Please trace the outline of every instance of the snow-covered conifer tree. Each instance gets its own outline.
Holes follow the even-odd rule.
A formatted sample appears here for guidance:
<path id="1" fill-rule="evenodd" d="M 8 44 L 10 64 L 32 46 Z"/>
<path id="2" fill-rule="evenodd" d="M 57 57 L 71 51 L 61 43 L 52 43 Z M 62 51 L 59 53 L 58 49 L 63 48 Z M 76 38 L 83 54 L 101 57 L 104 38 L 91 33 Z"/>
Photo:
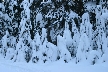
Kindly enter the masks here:
<path id="1" fill-rule="evenodd" d="M 74 21 L 73 19 L 72 21 L 72 31 L 73 35 L 72 42 L 73 50 L 72 51 L 72 55 L 75 56 L 77 52 L 79 41 L 80 34 L 78 30 Z"/>
<path id="2" fill-rule="evenodd" d="M 65 28 L 63 36 L 66 42 L 66 45 L 67 49 L 71 48 L 72 44 L 72 40 L 71 31 L 69 30 L 69 26 L 67 22 L 65 22 Z"/>
<path id="3" fill-rule="evenodd" d="M 76 63 L 81 62 L 87 60 L 89 51 L 91 51 L 90 42 L 88 37 L 86 33 L 83 33 L 80 38 L 80 39 L 77 51 L 76 58 Z"/>
<path id="4" fill-rule="evenodd" d="M 41 37 L 38 32 L 38 30 L 35 35 L 33 40 L 32 41 L 32 46 L 31 44 L 32 48 L 32 54 L 31 61 L 35 63 L 39 61 L 41 58 L 42 57 L 41 54 L 38 53 L 42 53 L 41 52 L 40 48 L 42 44 L 41 41 L 40 37 L 41 39 Z"/>
<path id="5" fill-rule="evenodd" d="M 89 43 L 92 41 L 92 27 L 90 23 L 89 16 L 89 14 L 88 13 L 84 13 L 82 16 L 82 22 L 80 28 L 80 33 L 81 35 L 80 40 L 78 46 L 78 48 L 76 56 L 76 61 L 77 59 L 76 63 L 82 61 L 86 60 L 88 56 L 87 55 L 89 52 L 90 51 L 92 50 L 91 44 L 93 43 Z"/>
<path id="6" fill-rule="evenodd" d="M 66 46 L 66 42 L 65 38 L 59 35 L 57 37 L 57 43 L 58 51 L 58 55 L 60 58 L 60 60 L 62 60 L 66 62 L 66 63 L 70 61 L 71 59 L 71 55 Z"/>
<path id="7" fill-rule="evenodd" d="M 20 28 L 19 41 L 18 41 L 19 43 L 16 44 L 21 44 L 18 46 L 18 48 L 16 47 L 16 49 L 18 49 L 17 61 L 24 61 L 24 60 L 26 61 L 29 62 L 30 59 L 30 53 L 27 51 L 30 50 L 30 46 L 31 44 L 30 43 L 31 43 L 31 35 L 30 35 L 30 30 L 31 30 L 32 26 L 31 26 L 31 22 L 30 22 L 30 9 L 29 9 L 29 2 L 27 0 L 22 1 L 21 5 L 20 6 L 25 9 L 22 11 L 21 16 L 22 16 L 21 22 L 20 22 L 20 26 L 19 27 Z M 18 57 L 20 57 L 20 55 L 22 56 L 22 59 Z M 20 43 L 21 42 L 21 43 Z M 20 60 L 21 59 L 21 60 Z"/>
<path id="8" fill-rule="evenodd" d="M 6 56 L 6 52 L 8 48 L 8 41 L 9 33 L 10 32 L 6 31 L 4 36 L 2 38 L 2 46 L 3 44 L 2 49 L 2 53 L 4 57 Z"/>

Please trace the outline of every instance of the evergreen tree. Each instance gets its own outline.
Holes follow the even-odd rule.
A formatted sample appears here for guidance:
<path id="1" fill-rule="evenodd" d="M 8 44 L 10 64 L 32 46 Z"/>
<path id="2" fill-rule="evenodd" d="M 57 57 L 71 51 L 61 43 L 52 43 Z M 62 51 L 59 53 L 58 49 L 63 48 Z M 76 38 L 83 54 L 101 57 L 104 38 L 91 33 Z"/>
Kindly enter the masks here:
<path id="1" fill-rule="evenodd" d="M 8 31 L 4 32 L 6 33 L 2 38 L 2 46 L 3 44 L 2 49 L 2 53 L 5 59 L 6 53 L 6 51 L 8 47 L 7 43 L 8 45 L 8 39 L 9 35 Z"/>
<path id="2" fill-rule="evenodd" d="M 74 58 L 76 55 L 77 51 L 79 42 L 80 34 L 77 27 L 76 26 L 75 22 L 74 21 L 73 19 L 72 21 L 72 31 L 73 35 L 72 40 L 72 49 L 71 54 Z"/>

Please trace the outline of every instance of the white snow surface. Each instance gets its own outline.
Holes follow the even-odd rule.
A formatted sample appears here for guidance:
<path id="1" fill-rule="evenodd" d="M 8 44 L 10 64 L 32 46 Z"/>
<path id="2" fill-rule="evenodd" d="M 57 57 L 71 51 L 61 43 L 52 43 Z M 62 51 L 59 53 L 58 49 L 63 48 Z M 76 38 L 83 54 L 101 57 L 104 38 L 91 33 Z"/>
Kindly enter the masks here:
<path id="1" fill-rule="evenodd" d="M 41 64 L 27 63 L 15 62 L 14 64 L 13 62 L 8 60 L 0 59 L 0 72 L 107 72 L 108 70 L 108 63 L 97 64 L 95 65 L 88 65 L 84 63 L 80 64 L 75 64 L 71 62 L 67 63 L 65 63 L 61 61 L 54 62 L 50 63 Z"/>
<path id="2" fill-rule="evenodd" d="M 41 21 L 42 21 L 42 14 L 40 13 L 39 12 L 36 16 L 36 22 Z"/>

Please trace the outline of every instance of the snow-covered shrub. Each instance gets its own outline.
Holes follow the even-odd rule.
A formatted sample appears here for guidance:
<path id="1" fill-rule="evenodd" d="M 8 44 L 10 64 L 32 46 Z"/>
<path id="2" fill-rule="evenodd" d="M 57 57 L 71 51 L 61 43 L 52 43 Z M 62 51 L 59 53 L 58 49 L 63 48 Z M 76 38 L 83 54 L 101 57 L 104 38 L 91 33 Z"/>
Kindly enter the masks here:
<path id="1" fill-rule="evenodd" d="M 47 53 L 48 54 L 47 57 L 48 61 L 51 61 L 52 62 L 57 60 L 58 52 L 57 54 L 58 49 L 57 46 L 49 42 L 47 44 L 48 49 L 46 50 L 48 50 Z"/>
<path id="2" fill-rule="evenodd" d="M 9 32 L 7 30 L 6 33 L 2 38 L 2 46 L 3 44 L 2 49 L 2 53 L 4 57 L 6 56 L 6 52 L 8 48 L 8 44 L 7 46 L 8 42 Z"/>
<path id="3" fill-rule="evenodd" d="M 47 53 L 47 44 L 48 42 L 46 38 L 45 38 L 41 48 L 42 54 L 42 56 L 43 54 L 42 59 L 44 63 L 47 61 L 48 61 L 47 58 L 48 54 Z"/>
<path id="4" fill-rule="evenodd" d="M 33 39 L 32 44 L 32 55 L 31 60 L 33 63 L 37 63 L 38 62 L 37 57 L 38 57 L 37 52 L 38 50 L 39 52 L 39 50 L 36 45 L 36 43 Z"/>
<path id="5" fill-rule="evenodd" d="M 64 62 L 69 62 L 71 59 L 71 55 L 66 46 L 66 42 L 64 38 L 65 37 L 63 37 L 59 35 L 57 37 L 57 45 L 59 53 L 60 59 L 66 61 Z"/>
<path id="6" fill-rule="evenodd" d="M 72 52 L 72 40 L 71 31 L 69 30 L 69 26 L 67 22 L 65 22 L 65 28 L 63 36 L 65 40 L 67 49 L 71 52 Z"/>
<path id="7" fill-rule="evenodd" d="M 88 52 L 92 50 L 91 49 L 89 39 L 87 35 L 86 34 L 85 32 L 83 35 L 81 35 L 79 43 L 77 52 L 76 57 L 76 63 L 86 60 L 87 60 Z"/>
<path id="8" fill-rule="evenodd" d="M 97 40 L 96 41 L 98 48 L 97 46 L 98 51 L 100 51 L 101 56 L 103 54 L 105 49 L 107 46 L 106 36 L 104 23 L 102 23 L 98 25 L 96 31 L 97 36 L 96 37 Z"/>
<path id="9" fill-rule="evenodd" d="M 14 48 L 15 50 L 16 44 L 16 38 L 14 36 L 10 36 L 8 39 L 9 45 L 10 48 Z"/>
<path id="10" fill-rule="evenodd" d="M 102 63 L 104 62 L 108 62 L 108 48 L 107 48 L 104 54 L 103 54 L 101 59 L 100 59 Z"/>
<path id="11" fill-rule="evenodd" d="M 46 36 L 47 38 L 46 29 L 44 28 L 42 28 L 42 31 L 41 38 L 38 32 L 37 33 L 34 40 L 34 43 L 37 43 L 31 46 L 35 46 L 33 48 L 34 55 L 33 53 L 34 57 L 33 55 L 34 61 L 34 62 L 38 62 L 37 61 L 44 63 L 49 60 L 47 60 L 47 54 L 48 56 L 47 51 L 47 44 L 48 42 Z"/>
<path id="12" fill-rule="evenodd" d="M 106 35 L 104 32 L 102 35 L 102 52 L 105 53 L 105 52 L 108 47 L 107 44 L 108 46 L 107 41 L 108 43 Z"/>
<path id="13" fill-rule="evenodd" d="M 72 31 L 73 35 L 72 40 L 72 47 L 73 45 L 72 49 L 73 47 L 72 53 L 71 51 L 72 56 L 75 56 L 77 52 L 79 42 L 80 34 L 78 30 L 74 21 L 73 19 L 72 21 Z"/>
<path id="14" fill-rule="evenodd" d="M 88 12 L 86 14 L 85 12 L 82 16 L 82 22 L 80 28 L 80 33 L 82 36 L 83 32 L 84 34 L 85 32 L 88 37 L 90 42 L 90 46 L 92 47 L 92 40 L 93 36 L 92 38 L 93 34 L 93 29 L 92 28 L 93 26 L 90 22 L 90 16 Z"/>
<path id="15" fill-rule="evenodd" d="M 12 60 L 14 57 L 15 52 L 14 54 L 15 51 L 14 48 L 8 48 L 6 53 L 6 57 L 5 58 L 9 60 Z"/>
<path id="16" fill-rule="evenodd" d="M 22 1 L 22 3 L 20 5 L 20 6 L 23 10 L 21 13 L 21 21 L 19 27 L 19 32 L 20 30 L 19 37 L 18 35 L 19 40 L 16 46 L 16 50 L 18 54 L 17 53 L 17 57 L 16 61 L 24 61 L 29 62 L 31 58 L 31 47 L 32 49 L 31 44 L 32 46 L 31 42 L 32 40 L 31 39 L 31 35 L 30 30 L 31 32 L 32 27 L 30 19 L 30 11 L 29 6 L 30 8 L 30 3 L 26 0 Z M 22 57 L 21 59 L 19 58 Z"/>
<path id="17" fill-rule="evenodd" d="M 28 62 L 30 60 L 30 56 L 32 56 L 30 54 L 31 53 L 31 50 L 30 47 L 31 47 L 31 37 L 30 37 L 30 32 L 25 30 L 20 35 L 20 37 L 19 37 L 19 43 L 16 43 L 19 44 L 19 47 L 18 48 L 16 47 L 16 49 L 18 49 L 18 54 L 20 56 L 21 55 L 22 59 L 18 61 L 27 61 Z M 21 43 L 20 42 L 21 42 Z M 29 51 L 30 50 L 30 51 Z M 23 58 L 24 57 L 24 58 Z"/>
<path id="18" fill-rule="evenodd" d="M 33 40 L 32 41 L 31 45 L 32 49 L 32 53 L 31 62 L 35 62 L 34 63 L 38 62 L 39 58 L 39 55 L 36 53 L 39 51 L 40 47 L 41 44 L 42 46 L 41 41 L 40 37 L 41 37 L 37 31 L 36 33 Z"/>
<path id="19" fill-rule="evenodd" d="M 32 57 L 31 58 L 32 62 L 36 63 L 34 60 L 36 56 L 36 48 L 35 43 L 36 42 L 32 41 Z"/>
<path id="20" fill-rule="evenodd" d="M 88 37 L 90 37 L 91 39 L 92 35 L 92 24 L 90 22 L 89 14 L 88 13 L 84 13 L 82 16 L 82 22 L 80 27 L 80 31 L 81 35 L 84 33 L 86 33 Z"/>
<path id="21" fill-rule="evenodd" d="M 102 50 L 103 54 L 101 60 L 101 62 L 107 62 L 108 60 L 108 36 L 107 39 L 105 33 L 103 33 L 102 40 L 103 44 L 102 45 Z"/>
<path id="22" fill-rule="evenodd" d="M 87 59 L 89 63 L 93 65 L 99 62 L 100 57 L 101 57 L 100 53 L 96 50 L 91 50 L 88 54 L 88 55 Z"/>
<path id="23" fill-rule="evenodd" d="M 24 52 L 25 48 L 24 43 L 23 44 L 23 39 L 21 37 L 16 46 L 16 59 L 14 59 L 18 62 L 25 62 L 25 50 Z"/>
<path id="24" fill-rule="evenodd" d="M 82 22 L 80 28 L 80 36 L 81 34 L 80 40 L 78 46 L 78 48 L 76 56 L 76 63 L 79 62 L 86 60 L 87 60 L 87 55 L 88 57 L 87 53 L 88 54 L 90 50 L 91 52 L 92 46 L 92 26 L 90 22 L 89 15 L 88 13 L 84 13 L 82 16 Z"/>

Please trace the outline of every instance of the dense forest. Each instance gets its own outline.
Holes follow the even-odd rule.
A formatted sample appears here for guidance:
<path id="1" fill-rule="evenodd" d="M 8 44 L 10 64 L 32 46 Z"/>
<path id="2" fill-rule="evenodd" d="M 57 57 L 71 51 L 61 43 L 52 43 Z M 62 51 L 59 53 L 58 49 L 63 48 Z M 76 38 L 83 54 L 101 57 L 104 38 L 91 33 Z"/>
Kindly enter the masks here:
<path id="1" fill-rule="evenodd" d="M 108 61 L 108 1 L 106 0 L 56 0 L 0 0 L 0 53 L 2 57 L 8 60 L 12 60 L 14 62 L 31 62 L 35 63 L 42 62 L 42 63 L 58 61 L 58 60 L 62 60 L 66 63 L 72 61 L 76 63 L 86 61 L 90 64 L 95 64 L 99 62 L 104 62 Z"/>

